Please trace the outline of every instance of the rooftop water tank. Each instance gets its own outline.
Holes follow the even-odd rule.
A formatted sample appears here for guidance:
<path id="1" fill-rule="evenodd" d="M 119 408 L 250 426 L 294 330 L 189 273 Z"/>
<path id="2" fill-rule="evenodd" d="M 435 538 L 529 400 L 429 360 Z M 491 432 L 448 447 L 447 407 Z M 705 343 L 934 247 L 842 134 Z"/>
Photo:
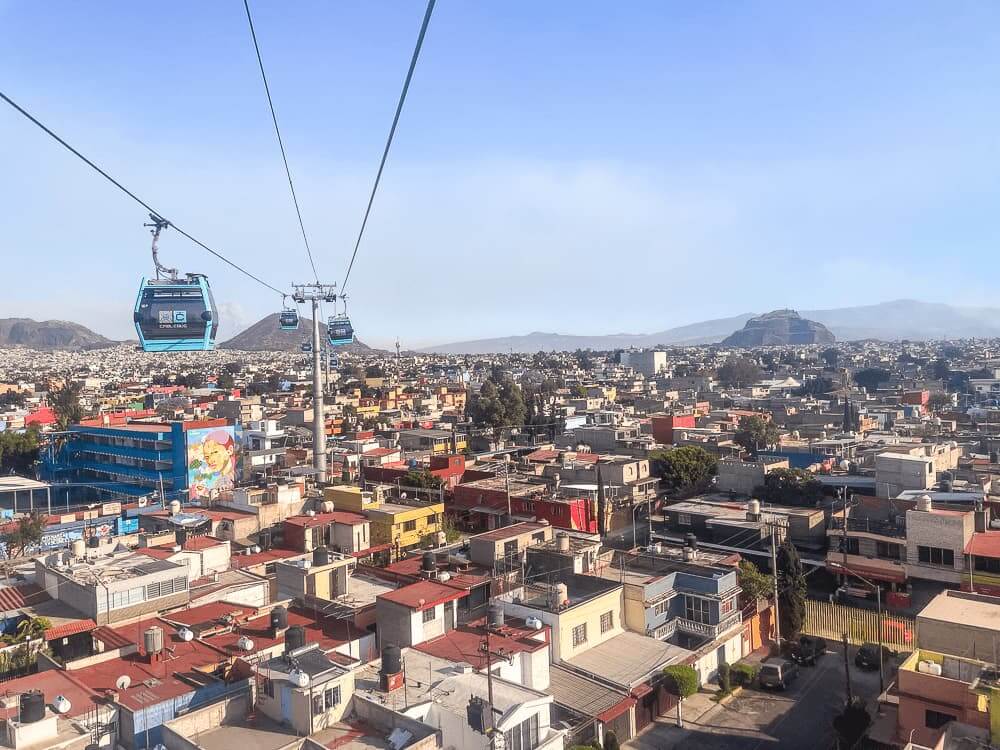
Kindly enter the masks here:
<path id="1" fill-rule="evenodd" d="M 503 627 L 505 620 L 505 615 L 503 607 L 499 602 L 491 602 L 488 607 L 487 612 L 487 625 L 491 628 L 498 628 Z"/>
<path id="2" fill-rule="evenodd" d="M 184 642 L 189 642 L 193 640 L 194 636 L 193 631 L 188 628 L 184 627 L 177 631 L 178 637 Z"/>
<path id="3" fill-rule="evenodd" d="M 270 615 L 270 625 L 272 629 L 284 629 L 288 627 L 287 610 L 284 606 L 278 605 L 271 610 Z"/>
<path id="4" fill-rule="evenodd" d="M 20 695 L 19 702 L 19 717 L 21 723 L 32 723 L 43 719 L 45 715 L 45 701 L 44 694 L 39 690 L 31 690 Z"/>
<path id="5" fill-rule="evenodd" d="M 164 642 L 163 631 L 159 626 L 152 626 L 144 631 L 143 636 L 143 641 L 146 654 L 158 653 L 162 651 Z"/>
<path id="6" fill-rule="evenodd" d="M 569 535 L 565 532 L 558 532 L 556 535 L 556 547 L 559 552 L 568 552 L 570 548 L 570 540 Z"/>
<path id="7" fill-rule="evenodd" d="M 295 625 L 288 628 L 285 634 L 285 649 L 286 653 L 302 647 L 306 644 L 305 631 L 302 626 Z"/>
<path id="8" fill-rule="evenodd" d="M 382 658 L 380 671 L 384 674 L 396 674 L 402 672 L 402 659 L 400 646 L 389 644 L 382 648 Z"/>

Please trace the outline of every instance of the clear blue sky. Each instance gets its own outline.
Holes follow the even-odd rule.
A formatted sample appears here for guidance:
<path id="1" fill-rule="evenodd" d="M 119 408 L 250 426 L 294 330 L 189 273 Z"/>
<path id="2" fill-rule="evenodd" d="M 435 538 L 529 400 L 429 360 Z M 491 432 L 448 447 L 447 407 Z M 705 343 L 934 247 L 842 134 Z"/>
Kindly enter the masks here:
<path id="1" fill-rule="evenodd" d="M 349 291 L 359 337 L 384 346 L 398 335 L 405 346 L 540 330 L 570 333 L 649 332 L 692 321 L 778 307 L 834 307 L 904 297 L 969 305 L 995 303 L 999 224 L 1000 4 L 993 2 L 702 3 L 506 2 L 439 0 Z M 309 277 L 240 1 L 148 3 L 0 0 L 0 86 L 177 223 L 280 287 Z M 257 2 L 251 6 L 321 276 L 341 279 L 423 12 L 423 2 Z M 143 212 L 7 107 L 0 110 L 0 250 L 6 270 L 0 315 L 73 319 L 115 338 L 132 334 L 130 312 L 139 279 L 151 270 Z M 279 299 L 169 232 L 161 244 L 169 263 L 208 274 L 227 321 L 223 336 L 278 308 Z"/>

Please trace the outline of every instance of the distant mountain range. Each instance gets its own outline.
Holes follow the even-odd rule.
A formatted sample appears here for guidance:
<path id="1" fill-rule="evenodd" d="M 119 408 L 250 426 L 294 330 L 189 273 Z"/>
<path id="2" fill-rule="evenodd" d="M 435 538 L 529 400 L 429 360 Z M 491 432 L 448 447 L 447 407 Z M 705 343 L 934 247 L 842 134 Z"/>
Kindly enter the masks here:
<path id="1" fill-rule="evenodd" d="M 0 323 L 0 348 L 23 347 L 38 350 L 84 350 L 110 347 L 118 343 L 100 335 L 81 325 L 66 321 L 51 320 L 41 321 L 25 318 L 1 318 Z"/>
<path id="2" fill-rule="evenodd" d="M 801 317 L 823 324 L 841 341 L 872 339 L 891 341 L 904 339 L 917 340 L 1000 337 L 1000 309 L 962 307 L 904 299 L 870 305 L 832 309 L 800 311 Z M 465 341 L 428 347 L 421 351 L 456 354 L 476 354 L 500 352 L 573 351 L 577 349 L 611 350 L 621 348 L 718 343 L 755 317 L 757 313 L 745 313 L 731 317 L 708 320 L 648 334 L 618 334 L 591 336 L 536 332 L 527 335 Z"/>
<path id="3" fill-rule="evenodd" d="M 288 352 L 299 351 L 301 344 L 311 337 L 312 320 L 300 316 L 298 331 L 284 331 L 279 328 L 279 313 L 273 313 L 247 328 L 232 338 L 219 345 L 220 349 L 248 351 L 281 351 Z M 337 347 L 337 351 L 357 353 L 371 351 L 370 347 L 357 340 L 353 344 L 343 347 Z"/>

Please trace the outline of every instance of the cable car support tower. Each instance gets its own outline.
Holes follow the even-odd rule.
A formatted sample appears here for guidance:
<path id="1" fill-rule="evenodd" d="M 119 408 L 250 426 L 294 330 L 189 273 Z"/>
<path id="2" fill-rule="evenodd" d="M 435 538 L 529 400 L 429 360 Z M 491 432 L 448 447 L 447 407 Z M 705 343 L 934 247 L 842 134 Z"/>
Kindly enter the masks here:
<path id="1" fill-rule="evenodd" d="M 297 303 L 311 302 L 312 320 L 313 397 L 313 464 L 316 471 L 316 482 L 322 484 L 327 482 L 327 470 L 323 370 L 322 358 L 326 349 L 321 344 L 321 315 L 319 307 L 321 302 L 335 303 L 337 298 L 336 285 L 329 285 L 317 282 L 304 284 L 293 284 L 292 298 Z"/>

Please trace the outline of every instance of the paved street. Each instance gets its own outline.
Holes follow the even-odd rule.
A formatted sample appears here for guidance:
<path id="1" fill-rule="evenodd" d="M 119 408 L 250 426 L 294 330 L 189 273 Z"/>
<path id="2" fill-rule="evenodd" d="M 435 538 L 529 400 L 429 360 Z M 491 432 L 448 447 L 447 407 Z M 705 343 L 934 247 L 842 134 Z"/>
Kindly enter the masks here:
<path id="1" fill-rule="evenodd" d="M 763 748 L 826 748 L 833 739 L 832 720 L 844 705 L 845 689 L 842 648 L 836 644 L 815 668 L 803 667 L 795 684 L 787 692 L 763 692 L 756 689 L 744 690 L 742 694 L 725 705 L 710 704 L 711 708 L 695 721 L 686 720 L 684 730 L 674 726 L 673 717 L 663 717 L 656 726 L 624 746 L 636 750 L 664 750 L 668 748 L 691 747 L 709 750 L 759 750 Z M 879 682 L 877 672 L 862 672 L 853 666 L 855 650 L 852 646 L 850 650 L 852 686 L 855 694 L 865 698 L 874 714 Z M 686 701 L 687 714 L 697 714 L 698 702 L 703 708 L 710 699 L 702 694 Z M 887 668 L 887 685 L 890 678 Z"/>

